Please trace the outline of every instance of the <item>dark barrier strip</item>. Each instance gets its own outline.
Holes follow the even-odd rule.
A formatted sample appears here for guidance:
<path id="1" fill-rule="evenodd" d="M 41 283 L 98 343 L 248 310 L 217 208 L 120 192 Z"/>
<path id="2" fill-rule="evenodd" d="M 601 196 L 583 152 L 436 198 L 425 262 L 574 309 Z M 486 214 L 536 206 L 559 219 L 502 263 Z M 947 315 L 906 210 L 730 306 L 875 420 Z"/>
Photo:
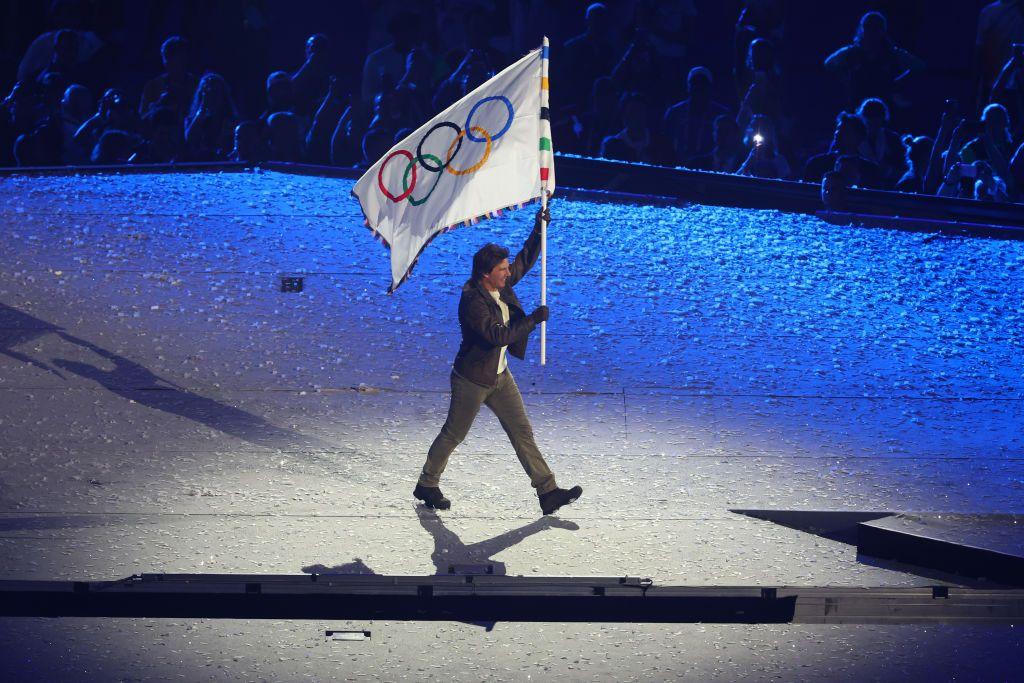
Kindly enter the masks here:
<path id="1" fill-rule="evenodd" d="M 712 587 L 654 586 L 649 580 L 579 577 L 426 576 L 422 577 L 321 575 L 144 575 L 113 582 L 0 581 L 0 616 L 163 618 L 337 619 L 498 622 L 775 623 L 1024 623 L 1024 590 L 985 590 L 946 586 L 910 588 L 766 587 Z"/>

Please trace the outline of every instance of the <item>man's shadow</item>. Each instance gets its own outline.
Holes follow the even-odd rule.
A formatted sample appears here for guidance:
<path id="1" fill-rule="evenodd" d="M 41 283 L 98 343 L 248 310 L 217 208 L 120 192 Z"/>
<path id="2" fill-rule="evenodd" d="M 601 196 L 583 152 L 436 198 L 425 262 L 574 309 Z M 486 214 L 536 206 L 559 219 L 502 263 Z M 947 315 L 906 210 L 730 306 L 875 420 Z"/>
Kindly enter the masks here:
<path id="1" fill-rule="evenodd" d="M 326 445 L 318 439 L 276 426 L 259 416 L 192 392 L 171 381 L 159 376 L 140 364 L 68 333 L 62 328 L 0 303 L 0 353 L 66 379 L 56 368 L 96 382 L 113 393 L 146 407 L 181 416 L 258 446 L 272 448 L 322 448 Z M 47 334 L 55 334 L 70 344 L 88 350 L 113 364 L 113 370 L 106 370 L 91 364 L 61 358 L 51 359 L 52 366 L 13 349 L 18 346 Z"/>
<path id="2" fill-rule="evenodd" d="M 433 510 L 421 505 L 414 505 L 415 511 L 422 527 L 430 533 L 434 542 L 431 558 L 436 570 L 436 575 L 467 573 L 506 575 L 506 565 L 491 558 L 495 555 L 546 529 L 558 528 L 574 531 L 580 529 L 576 523 L 551 516 L 545 516 L 531 523 L 486 540 L 467 545 L 453 532 L 445 526 L 439 515 Z M 375 575 L 376 573 L 359 558 L 354 558 L 353 562 L 328 567 L 322 564 L 314 564 L 302 568 L 303 573 L 314 574 L 357 575 Z M 463 621 L 469 624 L 483 627 L 488 631 L 492 631 L 496 622 Z"/>
<path id="3" fill-rule="evenodd" d="M 415 510 L 421 526 L 433 536 L 434 548 L 430 556 L 438 575 L 465 573 L 482 573 L 503 576 L 508 573 L 505 563 L 494 560 L 493 556 L 544 530 L 556 528 L 574 531 L 580 529 L 576 523 L 548 515 L 528 524 L 495 537 L 467 545 L 452 531 L 445 526 L 440 516 L 433 510 L 422 505 L 416 505 Z"/>
<path id="4" fill-rule="evenodd" d="M 530 536 L 547 529 L 557 528 L 575 531 L 580 528 L 576 523 L 551 516 L 545 516 L 533 522 L 490 539 L 467 545 L 453 532 L 445 526 L 439 515 L 433 510 L 421 505 L 415 505 L 415 510 L 421 526 L 431 534 L 435 545 L 430 556 L 436 570 L 435 575 L 447 575 L 471 571 L 502 576 L 507 574 L 506 564 L 493 560 L 493 556 L 521 542 Z M 322 564 L 313 564 L 302 568 L 302 572 L 312 574 L 376 575 L 358 556 L 351 562 L 330 567 Z"/>
<path id="5" fill-rule="evenodd" d="M 65 379 L 64 375 L 48 364 L 19 351 L 15 350 L 17 346 L 31 342 L 50 333 L 60 333 L 63 329 L 4 304 L 0 303 L 0 354 Z"/>

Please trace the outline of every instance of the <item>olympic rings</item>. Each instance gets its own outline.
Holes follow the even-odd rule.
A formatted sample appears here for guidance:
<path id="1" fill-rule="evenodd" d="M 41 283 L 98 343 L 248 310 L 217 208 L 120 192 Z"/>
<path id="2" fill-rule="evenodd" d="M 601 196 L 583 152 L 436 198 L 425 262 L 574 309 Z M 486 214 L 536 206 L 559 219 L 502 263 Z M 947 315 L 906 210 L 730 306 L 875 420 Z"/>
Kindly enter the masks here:
<path id="1" fill-rule="evenodd" d="M 441 159 L 431 154 L 425 154 L 417 157 L 416 161 L 410 160 L 402 177 L 403 190 L 409 190 L 408 180 L 411 169 L 413 175 L 415 179 L 415 163 L 417 161 L 426 168 L 429 169 L 423 162 L 424 158 L 428 157 L 434 160 L 437 164 L 441 165 Z M 435 183 L 427 194 L 422 199 L 415 199 L 409 196 L 409 203 L 414 206 L 420 205 L 427 201 L 436 188 L 441 177 L 441 173 L 439 171 L 435 178 Z M 445 165 L 438 166 L 443 169 L 452 159 L 449 158 Z"/>
<path id="2" fill-rule="evenodd" d="M 508 110 L 508 118 L 503 128 L 498 132 L 492 135 L 490 140 L 497 140 L 509 129 L 513 122 L 514 118 L 514 109 L 510 101 L 504 96 L 499 95 L 482 98 L 471 109 L 467 117 L 464 129 L 468 131 L 472 129 L 470 122 L 474 114 L 480 106 L 489 101 L 502 101 L 506 106 Z M 483 142 L 483 140 L 475 137 L 471 133 L 467 133 L 466 137 L 473 142 Z"/>
<path id="3" fill-rule="evenodd" d="M 443 121 L 436 124 L 427 131 L 421 139 L 417 147 L 417 152 L 416 159 L 427 171 L 434 172 L 439 172 L 445 169 L 459 149 L 457 148 L 454 153 L 449 154 L 448 161 L 436 168 L 432 168 L 425 163 L 425 157 L 434 157 L 440 165 L 440 159 L 433 155 L 424 155 L 422 151 L 423 145 L 432 133 L 439 128 L 444 127 L 450 127 L 454 129 L 457 136 L 461 136 L 462 130 L 455 124 L 447 121 Z M 461 147 L 461 137 L 455 137 L 459 142 L 459 147 Z"/>
<path id="4" fill-rule="evenodd" d="M 384 185 L 383 178 L 383 172 L 389 161 L 396 156 L 404 156 L 408 158 L 410 162 L 414 161 L 411 153 L 405 150 L 396 150 L 387 156 L 382 163 L 378 172 L 378 184 L 383 194 L 394 202 L 399 202 L 410 196 L 416 183 L 416 170 L 414 165 L 412 169 L 412 184 L 400 195 L 396 196 L 389 192 Z"/>
<path id="5" fill-rule="evenodd" d="M 488 159 L 491 149 L 491 144 L 492 138 L 486 130 L 474 125 L 473 130 L 478 132 L 486 138 L 486 144 L 484 153 L 482 157 L 475 165 L 463 170 L 453 170 L 449 165 L 446 170 L 452 175 L 459 176 L 470 174 L 481 168 Z M 468 133 L 468 129 L 464 129 L 452 143 L 448 149 L 449 163 L 452 156 L 452 151 L 458 141 L 462 137 Z"/>
<path id="6" fill-rule="evenodd" d="M 404 149 L 394 150 L 383 159 L 378 170 L 378 185 L 384 196 L 396 203 L 408 199 L 411 205 L 418 206 L 426 202 L 435 190 L 444 171 L 455 176 L 462 176 L 476 172 L 488 161 L 492 148 L 492 143 L 506 133 L 514 122 L 515 110 L 509 99 L 502 95 L 483 97 L 475 103 L 470 110 L 463 129 L 451 121 L 442 121 L 434 124 L 424 133 L 416 147 L 416 154 Z M 490 101 L 501 101 L 508 109 L 508 117 L 503 127 L 493 134 L 481 126 L 471 125 L 473 117 L 481 106 Z M 424 146 L 429 136 L 439 129 L 445 127 L 454 129 L 456 135 L 449 145 L 444 162 L 436 155 L 424 151 Z M 384 171 L 390 161 L 398 155 L 407 158 L 407 164 L 402 176 L 402 194 L 395 195 L 386 188 L 384 182 Z M 484 142 L 485 146 L 481 159 L 471 166 L 462 170 L 452 168 L 451 164 L 463 146 L 464 138 L 477 143 Z M 433 185 L 423 198 L 416 199 L 411 196 L 418 182 L 417 165 L 429 172 L 438 174 Z"/>

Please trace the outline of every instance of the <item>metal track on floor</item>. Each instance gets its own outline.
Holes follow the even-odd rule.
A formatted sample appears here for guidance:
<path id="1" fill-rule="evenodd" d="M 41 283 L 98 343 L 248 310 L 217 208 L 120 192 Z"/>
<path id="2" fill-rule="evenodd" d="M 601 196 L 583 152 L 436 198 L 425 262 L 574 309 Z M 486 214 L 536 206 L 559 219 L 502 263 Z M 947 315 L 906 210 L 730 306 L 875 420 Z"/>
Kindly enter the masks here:
<path id="1" fill-rule="evenodd" d="M 1024 623 L 1024 589 L 985 589 L 942 586 L 904 588 L 884 587 L 657 586 L 650 579 L 595 577 L 516 577 L 485 575 L 411 576 L 356 575 L 300 575 L 145 574 L 107 582 L 45 581 L 0 581 L 0 617 L 58 617 L 282 619 L 507 622 L 751 623 L 829 624 L 1007 624 Z"/>

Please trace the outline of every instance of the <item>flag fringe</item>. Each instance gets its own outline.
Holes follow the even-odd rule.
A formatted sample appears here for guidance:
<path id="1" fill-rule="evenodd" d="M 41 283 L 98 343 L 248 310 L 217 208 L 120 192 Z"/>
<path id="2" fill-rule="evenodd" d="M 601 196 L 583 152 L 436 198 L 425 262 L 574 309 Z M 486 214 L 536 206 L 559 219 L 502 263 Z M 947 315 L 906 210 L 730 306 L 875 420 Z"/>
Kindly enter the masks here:
<path id="1" fill-rule="evenodd" d="M 420 248 L 401 279 L 388 288 L 387 293 L 391 294 L 410 277 L 414 268 L 423 252 L 437 236 L 451 232 L 461 226 L 469 226 L 478 224 L 482 220 L 492 219 L 506 216 L 504 212 L 520 209 L 539 200 L 539 196 L 524 201 L 492 210 L 478 216 L 471 217 L 451 224 L 440 229 L 430 236 Z M 383 236 L 371 226 L 369 220 L 364 213 L 364 226 L 370 231 L 374 238 L 390 251 L 391 246 Z M 357 194 L 353 191 L 352 194 L 358 198 Z"/>

